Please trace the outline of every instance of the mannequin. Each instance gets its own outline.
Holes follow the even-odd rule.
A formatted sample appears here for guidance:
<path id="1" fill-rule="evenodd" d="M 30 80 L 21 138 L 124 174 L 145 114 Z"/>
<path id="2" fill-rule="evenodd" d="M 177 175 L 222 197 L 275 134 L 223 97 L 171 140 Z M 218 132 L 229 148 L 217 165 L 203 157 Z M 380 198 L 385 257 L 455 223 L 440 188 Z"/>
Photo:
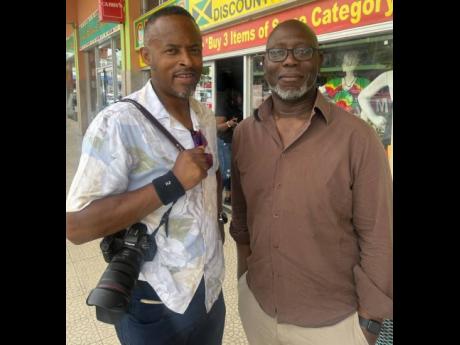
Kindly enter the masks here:
<path id="1" fill-rule="evenodd" d="M 383 131 L 385 128 L 387 120 L 384 116 L 378 115 L 375 112 L 370 103 L 371 98 L 380 90 L 388 85 L 391 101 L 393 101 L 393 69 L 382 73 L 376 78 L 362 91 L 358 97 L 358 100 L 362 110 L 361 116 L 365 119 L 367 118 L 379 129 Z M 391 122 L 391 127 L 390 132 L 391 142 L 387 149 L 390 163 L 391 171 L 393 166 L 392 161 L 393 139 L 393 126 Z"/>
<path id="2" fill-rule="evenodd" d="M 350 51 L 345 53 L 343 58 L 342 69 L 345 74 L 342 78 L 335 78 L 330 80 L 323 86 L 319 87 L 320 92 L 321 92 L 327 96 L 335 103 L 349 112 L 358 116 L 360 116 L 361 110 L 357 98 L 362 89 L 366 87 L 369 83 L 368 79 L 356 76 L 354 72 L 359 63 L 359 53 L 356 51 Z"/>

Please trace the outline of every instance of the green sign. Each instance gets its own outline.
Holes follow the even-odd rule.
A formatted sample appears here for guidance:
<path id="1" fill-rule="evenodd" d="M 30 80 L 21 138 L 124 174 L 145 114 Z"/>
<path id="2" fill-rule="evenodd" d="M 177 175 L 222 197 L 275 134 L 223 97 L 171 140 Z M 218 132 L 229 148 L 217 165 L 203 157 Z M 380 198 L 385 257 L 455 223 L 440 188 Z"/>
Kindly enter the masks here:
<path id="1" fill-rule="evenodd" d="M 82 50 L 91 45 L 101 40 L 120 29 L 120 25 L 116 23 L 100 23 L 98 16 L 98 11 L 96 10 L 88 19 L 79 26 L 80 50 Z"/>

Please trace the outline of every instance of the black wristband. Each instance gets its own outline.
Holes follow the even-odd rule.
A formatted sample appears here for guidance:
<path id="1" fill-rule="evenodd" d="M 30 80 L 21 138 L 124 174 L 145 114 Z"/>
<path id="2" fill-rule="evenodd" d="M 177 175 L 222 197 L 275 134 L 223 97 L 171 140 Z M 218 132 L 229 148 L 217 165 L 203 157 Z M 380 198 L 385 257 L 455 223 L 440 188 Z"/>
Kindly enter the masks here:
<path id="1" fill-rule="evenodd" d="M 162 203 L 166 205 L 177 200 L 186 193 L 183 187 L 171 170 L 165 174 L 153 180 L 152 183 Z"/>

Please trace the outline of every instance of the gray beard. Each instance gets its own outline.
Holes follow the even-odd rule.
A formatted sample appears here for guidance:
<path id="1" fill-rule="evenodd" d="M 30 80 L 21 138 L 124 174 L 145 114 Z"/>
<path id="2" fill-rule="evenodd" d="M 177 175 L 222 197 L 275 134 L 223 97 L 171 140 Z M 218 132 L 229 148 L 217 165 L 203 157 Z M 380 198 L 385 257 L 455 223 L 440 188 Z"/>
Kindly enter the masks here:
<path id="1" fill-rule="evenodd" d="M 293 90 L 284 90 L 279 87 L 279 85 L 273 86 L 269 84 L 269 86 L 270 90 L 276 94 L 283 100 L 289 101 L 298 99 L 305 95 L 309 90 L 311 88 L 308 88 L 307 83 L 303 84 L 299 89 Z"/>
<path id="2" fill-rule="evenodd" d="M 194 87 L 185 92 L 176 92 L 176 96 L 183 99 L 187 99 L 192 96 L 194 95 L 195 89 L 197 87 Z"/>
<path id="3" fill-rule="evenodd" d="M 268 83 L 270 90 L 279 96 L 282 100 L 289 101 L 297 100 L 304 96 L 307 92 L 313 88 L 315 84 L 316 78 L 314 79 L 313 83 L 309 87 L 308 82 L 308 77 L 307 79 L 303 85 L 298 89 L 294 90 L 284 90 L 279 87 L 279 85 L 274 86 Z"/>

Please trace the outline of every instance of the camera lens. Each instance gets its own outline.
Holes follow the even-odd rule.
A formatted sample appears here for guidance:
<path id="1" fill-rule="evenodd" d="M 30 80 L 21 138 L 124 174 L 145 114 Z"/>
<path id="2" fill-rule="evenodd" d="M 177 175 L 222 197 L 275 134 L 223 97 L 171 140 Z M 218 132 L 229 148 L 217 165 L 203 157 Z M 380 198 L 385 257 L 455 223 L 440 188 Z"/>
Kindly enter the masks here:
<path id="1" fill-rule="evenodd" d="M 143 260 L 143 254 L 138 248 L 124 248 L 114 256 L 112 261 L 107 267 L 100 279 L 95 289 L 92 290 L 86 301 L 87 305 L 96 307 L 96 316 L 99 321 L 112 324 L 116 323 L 123 315 L 127 310 L 131 295 L 131 292 L 137 280 Z"/>

